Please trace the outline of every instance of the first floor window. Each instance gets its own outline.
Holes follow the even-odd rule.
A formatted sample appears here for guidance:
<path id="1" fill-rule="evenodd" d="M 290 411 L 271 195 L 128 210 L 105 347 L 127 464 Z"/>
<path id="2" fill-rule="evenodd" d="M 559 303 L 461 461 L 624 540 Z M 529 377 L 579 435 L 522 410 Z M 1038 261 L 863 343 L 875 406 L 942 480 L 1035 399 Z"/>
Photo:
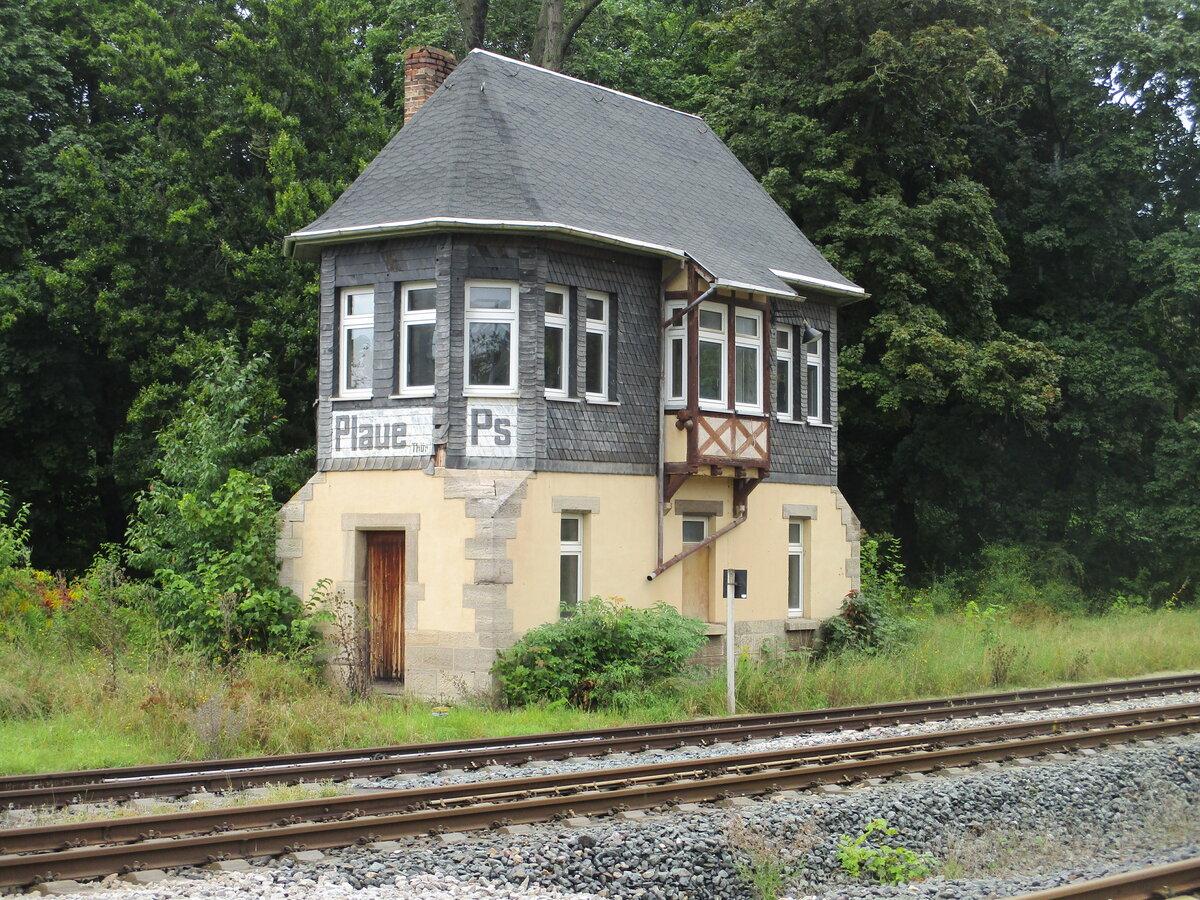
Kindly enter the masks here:
<path id="1" fill-rule="evenodd" d="M 824 336 L 804 345 L 805 349 L 807 402 L 806 415 L 810 423 L 816 424 L 824 422 L 823 372 Z"/>
<path id="2" fill-rule="evenodd" d="M 667 391 L 667 404 L 674 406 L 686 405 L 686 357 L 686 317 L 682 317 L 678 324 L 668 328 L 665 335 L 666 343 L 665 356 Z M 683 308 L 683 304 L 668 305 L 666 316 L 670 317 Z"/>
<path id="3" fill-rule="evenodd" d="M 793 353 L 792 348 L 793 333 L 791 326 L 778 326 L 776 334 L 777 349 L 776 358 L 776 408 L 779 420 L 792 420 Z"/>
<path id="4" fill-rule="evenodd" d="M 432 283 L 407 284 L 403 287 L 400 321 L 401 334 L 400 349 L 400 393 L 406 395 L 428 396 L 434 392 L 434 335 L 436 320 L 436 286 Z"/>
<path id="5" fill-rule="evenodd" d="M 340 360 L 339 397 L 370 397 L 372 392 L 374 337 L 374 291 L 372 287 L 344 288 L 341 293 L 339 308 L 339 354 Z"/>
<path id="6" fill-rule="evenodd" d="M 737 309 L 734 314 L 734 337 L 735 409 L 740 413 L 761 414 L 763 410 L 762 397 L 763 370 L 762 363 L 762 338 L 763 316 L 758 311 Z"/>
<path id="7" fill-rule="evenodd" d="M 510 283 L 486 282 L 468 282 L 466 289 L 466 305 L 465 318 L 467 351 L 465 389 L 469 394 L 498 396 L 515 394 L 517 385 L 517 334 L 518 314 L 515 285 Z"/>
<path id="8" fill-rule="evenodd" d="M 699 399 L 700 404 L 724 409 L 726 405 L 726 349 L 727 345 L 726 308 L 716 304 L 701 304 L 698 315 L 699 341 L 698 367 Z"/>
<path id="9" fill-rule="evenodd" d="M 547 285 L 545 289 L 544 312 L 544 388 L 547 397 L 565 398 L 568 394 L 567 374 L 569 370 L 569 293 L 565 287 Z"/>
<path id="10" fill-rule="evenodd" d="M 607 294 L 589 291 L 586 295 L 586 339 L 585 350 L 586 354 L 585 385 L 586 400 L 603 401 L 608 399 L 608 384 L 611 305 Z"/>
<path id="11" fill-rule="evenodd" d="M 581 515 L 562 515 L 560 523 L 560 616 L 568 616 L 574 613 L 578 607 L 582 594 L 583 542 L 583 519 Z"/>
<path id="12" fill-rule="evenodd" d="M 802 519 L 794 518 L 789 520 L 788 530 L 788 587 L 787 602 L 789 615 L 804 616 L 804 599 L 805 557 L 804 553 L 806 522 Z"/>

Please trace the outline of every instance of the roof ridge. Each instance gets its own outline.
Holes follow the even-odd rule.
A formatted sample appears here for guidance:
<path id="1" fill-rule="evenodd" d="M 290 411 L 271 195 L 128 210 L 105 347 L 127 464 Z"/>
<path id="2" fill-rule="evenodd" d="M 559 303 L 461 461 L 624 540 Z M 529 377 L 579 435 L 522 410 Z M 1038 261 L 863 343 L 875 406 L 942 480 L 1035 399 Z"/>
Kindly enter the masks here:
<path id="1" fill-rule="evenodd" d="M 525 61 L 512 58 L 480 48 L 475 48 L 468 53 L 464 60 L 473 54 L 479 53 L 499 60 L 528 68 L 543 73 L 591 87 L 631 100 L 698 120 L 708 128 L 702 117 L 599 84 L 551 70 Z"/>

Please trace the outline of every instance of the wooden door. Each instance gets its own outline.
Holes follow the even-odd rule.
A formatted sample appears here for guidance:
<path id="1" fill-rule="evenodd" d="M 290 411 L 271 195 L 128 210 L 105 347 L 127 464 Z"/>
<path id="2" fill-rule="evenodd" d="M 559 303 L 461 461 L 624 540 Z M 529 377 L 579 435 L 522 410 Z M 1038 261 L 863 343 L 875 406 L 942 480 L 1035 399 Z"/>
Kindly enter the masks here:
<path id="1" fill-rule="evenodd" d="M 711 583 L 711 546 L 706 546 L 683 560 L 682 567 L 683 595 L 682 614 L 710 622 Z"/>
<path id="2" fill-rule="evenodd" d="M 404 532 L 367 532 L 367 584 L 370 636 L 370 670 L 372 679 L 402 680 L 404 672 L 404 609 L 405 549 Z"/>

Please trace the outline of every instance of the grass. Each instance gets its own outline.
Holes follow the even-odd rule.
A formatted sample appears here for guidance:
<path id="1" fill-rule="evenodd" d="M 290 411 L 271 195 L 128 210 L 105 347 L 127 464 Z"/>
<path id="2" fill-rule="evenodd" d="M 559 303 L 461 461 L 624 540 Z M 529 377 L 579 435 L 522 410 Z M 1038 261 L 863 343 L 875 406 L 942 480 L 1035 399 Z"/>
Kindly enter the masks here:
<path id="1" fill-rule="evenodd" d="M 456 705 L 446 717 L 432 717 L 429 704 L 405 697 L 375 697 L 354 703 L 294 665 L 271 657 L 251 657 L 227 671 L 192 655 L 159 647 L 113 660 L 56 646 L 54 641 L 11 641 L 0 643 L 0 772 L 10 774 L 134 764 L 180 759 L 265 754 L 566 730 L 724 714 L 724 685 L 721 676 L 679 679 L 666 687 L 628 699 L 623 709 L 596 713 L 550 707 L 498 710 L 481 701 Z M 739 701 L 743 711 L 771 711 L 871 703 L 897 699 L 1125 677 L 1154 672 L 1200 668 L 1200 610 L 1170 610 L 1078 619 L 1030 607 L 997 621 L 952 615 L 921 618 L 914 641 L 893 653 L 873 656 L 847 653 L 818 664 L 799 654 L 780 654 L 762 661 L 744 660 L 739 668 Z"/>

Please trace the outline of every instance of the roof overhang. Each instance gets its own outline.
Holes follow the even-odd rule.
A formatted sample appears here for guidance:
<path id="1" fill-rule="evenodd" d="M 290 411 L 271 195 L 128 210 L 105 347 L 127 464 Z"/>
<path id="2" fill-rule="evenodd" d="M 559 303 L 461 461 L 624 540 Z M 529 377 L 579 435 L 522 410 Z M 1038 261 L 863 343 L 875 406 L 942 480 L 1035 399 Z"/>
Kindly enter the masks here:
<path id="1" fill-rule="evenodd" d="M 798 285 L 803 288 L 813 289 L 835 296 L 839 305 L 846 305 L 870 297 L 869 293 L 863 288 L 857 285 L 850 285 L 781 270 L 771 269 L 772 273 L 789 284 Z"/>

